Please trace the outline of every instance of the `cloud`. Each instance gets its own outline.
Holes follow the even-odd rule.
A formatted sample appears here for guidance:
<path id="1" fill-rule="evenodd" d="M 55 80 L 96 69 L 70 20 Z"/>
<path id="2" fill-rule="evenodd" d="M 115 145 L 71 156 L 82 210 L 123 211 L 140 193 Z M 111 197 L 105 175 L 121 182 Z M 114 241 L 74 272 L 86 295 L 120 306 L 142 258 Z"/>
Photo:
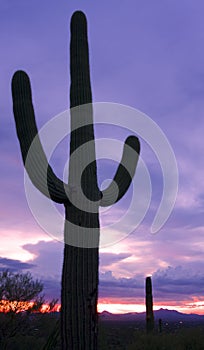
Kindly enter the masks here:
<path id="1" fill-rule="evenodd" d="M 15 272 L 24 272 L 24 270 L 29 270 L 34 278 L 40 279 L 44 286 L 44 291 L 46 299 L 51 300 L 52 298 L 56 298 L 60 299 L 60 287 L 62 266 L 63 250 L 63 246 L 61 243 L 54 241 L 44 242 L 46 241 L 40 241 L 35 244 L 27 244 L 23 246 L 24 250 L 32 255 L 33 255 L 33 259 L 26 262 L 21 261 L 16 259 L 0 258 L 0 270 L 8 269 Z"/>
<path id="2" fill-rule="evenodd" d="M 33 260 L 36 266 L 36 268 L 32 271 L 42 279 L 48 280 L 49 278 L 53 279 L 60 280 L 61 276 L 62 263 L 63 259 L 63 245 L 61 242 L 53 241 L 46 242 L 44 241 L 39 241 L 38 243 L 34 244 L 27 244 L 23 246 L 23 249 L 27 251 L 35 256 L 34 260 Z"/>
<path id="3" fill-rule="evenodd" d="M 13 259 L 5 258 L 0 258 L 0 270 L 5 270 L 7 269 L 14 272 L 24 270 L 33 269 L 36 265 L 31 263 L 21 262 L 23 261 Z"/>
<path id="4" fill-rule="evenodd" d="M 47 278 L 43 279 L 42 280 L 44 286 L 43 293 L 45 294 L 46 300 L 50 301 L 51 300 L 54 298 L 54 299 L 58 299 L 59 304 L 60 303 L 61 297 L 61 281 L 57 279 L 53 278 L 45 279 Z"/>
<path id="5" fill-rule="evenodd" d="M 204 275 L 203 270 L 199 272 L 191 268 L 183 266 L 178 266 L 174 267 L 170 266 L 168 268 L 154 272 L 152 276 L 154 302 L 162 304 L 169 303 L 182 303 L 183 300 L 191 302 L 196 298 L 198 299 L 204 297 L 203 289 L 204 279 Z M 117 298 L 124 302 L 128 302 L 131 300 L 137 303 L 143 302 L 145 295 L 145 277 L 139 274 L 134 276 L 131 278 L 116 278 L 111 270 L 100 275 L 99 295 L 102 299 L 109 298 Z"/>
<path id="6" fill-rule="evenodd" d="M 109 266 L 124 260 L 125 259 L 131 256 L 131 254 L 129 253 L 111 254 L 113 253 L 100 253 L 100 263 L 101 267 Z"/>
<path id="7" fill-rule="evenodd" d="M 125 302 L 143 303 L 145 294 L 145 277 L 149 274 L 145 272 L 146 268 L 143 265 L 143 270 L 139 268 L 145 259 L 144 254 L 142 262 L 130 252 L 118 253 L 119 254 L 101 252 L 99 280 L 99 299 L 119 300 L 124 303 Z M 165 268 L 157 268 L 152 273 L 153 292 L 155 303 L 182 303 L 183 300 L 191 302 L 196 298 L 202 298 L 203 294 L 204 274 L 204 263 L 200 263 L 200 260 L 196 258 L 199 251 L 199 244 L 194 250 L 195 261 L 186 261 L 179 265 L 174 264 L 170 265 Z M 63 255 L 63 244 L 53 241 L 47 242 L 41 241 L 36 244 L 26 244 L 23 248 L 34 256 L 33 260 L 24 263 L 19 260 L 3 258 L 0 259 L 0 269 L 8 268 L 14 271 L 31 270 L 32 275 L 37 278 L 40 278 L 44 285 L 45 296 L 49 299 L 56 298 L 60 299 L 61 281 L 61 274 Z M 151 248 L 144 242 L 137 242 L 138 250 L 142 250 L 141 255 L 148 251 Z M 129 272 L 129 277 L 125 276 L 125 271 Z M 147 261 L 148 267 L 151 261 Z M 155 267 L 160 265 L 158 261 Z M 152 258 L 154 260 L 155 253 Z"/>
<path id="8" fill-rule="evenodd" d="M 203 270 L 196 269 L 188 265 L 192 264 L 187 264 L 187 266 L 176 266 L 174 267 L 170 266 L 165 269 L 156 271 L 152 277 L 154 289 L 155 290 L 156 300 L 162 299 L 163 300 L 192 300 L 196 296 L 204 296 L 203 287 L 204 279 L 204 275 Z"/>
<path id="9" fill-rule="evenodd" d="M 138 276 L 134 278 L 115 278 L 112 271 L 108 271 L 100 274 L 99 281 L 100 279 L 99 288 L 99 297 L 103 299 L 104 298 L 121 298 L 121 301 L 127 299 L 139 297 L 143 297 L 144 293 L 144 279 L 140 276 Z"/>

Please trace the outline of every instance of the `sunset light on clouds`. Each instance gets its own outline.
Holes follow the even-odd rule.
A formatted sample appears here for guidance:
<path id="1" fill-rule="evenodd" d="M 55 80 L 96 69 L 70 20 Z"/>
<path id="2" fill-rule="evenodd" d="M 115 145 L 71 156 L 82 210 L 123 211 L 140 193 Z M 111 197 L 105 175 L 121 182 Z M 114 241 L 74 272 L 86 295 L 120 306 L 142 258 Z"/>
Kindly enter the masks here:
<path id="1" fill-rule="evenodd" d="M 119 4 L 114 0 L 106 4 L 88 0 L 82 4 L 79 0 L 72 2 L 28 1 L 22 0 L 18 2 L 2 2 L 0 6 L 0 28 L 2 47 L 0 61 L 0 116 L 0 160 L 1 164 L 0 229 L 1 236 L 0 253 L 0 269 L 9 269 L 13 271 L 29 271 L 43 282 L 46 299 L 60 298 L 60 284 L 63 253 L 63 244 L 54 237 L 43 230 L 33 216 L 28 205 L 24 189 L 24 169 L 15 129 L 11 98 L 11 80 L 15 70 L 24 69 L 29 75 L 31 80 L 36 118 L 39 129 L 52 118 L 69 107 L 69 24 L 72 13 L 79 8 L 85 12 L 88 20 L 91 77 L 94 102 L 113 102 L 139 109 L 155 121 L 163 131 L 172 146 L 177 161 L 179 174 L 179 189 L 173 212 L 161 230 L 155 234 L 151 234 L 150 228 L 161 200 L 163 187 L 161 168 L 155 155 L 145 141 L 141 140 L 141 158 L 150 172 L 152 191 L 150 207 L 142 223 L 136 229 L 134 215 L 114 233 L 109 227 L 108 234 L 118 237 L 131 228 L 131 233 L 117 243 L 100 248 L 99 293 L 98 311 L 106 310 L 113 313 L 136 312 L 145 312 L 144 297 L 145 277 L 151 275 L 153 285 L 154 309 L 165 308 L 177 310 L 182 312 L 204 314 L 204 160 L 203 156 L 204 104 L 204 46 L 203 42 L 204 24 L 203 19 L 204 3 L 200 0 L 195 3 L 188 1 L 164 1 L 151 2 L 131 1 Z M 134 191 L 137 197 L 137 189 L 132 185 L 127 194 L 117 205 L 101 211 L 101 235 L 103 235 L 103 226 L 120 220 L 123 214 L 127 209 Z M 64 140 L 54 154 L 51 160 L 58 176 L 62 177 L 68 153 L 68 140 Z M 96 129 L 97 138 L 104 137 L 116 139 L 123 143 L 130 130 L 117 129 L 117 131 L 99 125 Z M 98 162 L 98 170 L 100 185 L 105 180 L 113 177 L 117 164 L 104 159 Z M 117 147 L 113 149 L 117 159 L 121 152 Z M 117 116 L 113 115 L 113 123 L 117 123 Z M 45 218 L 47 213 L 45 206 L 44 211 Z"/>

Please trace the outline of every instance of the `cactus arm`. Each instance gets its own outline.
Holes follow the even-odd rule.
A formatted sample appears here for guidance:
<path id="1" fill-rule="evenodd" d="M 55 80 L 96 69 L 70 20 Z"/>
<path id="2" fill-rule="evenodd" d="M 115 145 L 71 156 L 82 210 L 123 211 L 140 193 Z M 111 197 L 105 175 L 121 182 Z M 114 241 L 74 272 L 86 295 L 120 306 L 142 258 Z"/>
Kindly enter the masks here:
<path id="1" fill-rule="evenodd" d="M 115 203 L 121 199 L 128 189 L 130 185 L 136 169 L 137 164 L 140 151 L 140 144 L 138 138 L 134 136 L 129 136 L 126 140 L 124 146 L 122 158 L 115 175 L 113 180 L 107 188 L 102 193 L 102 198 L 100 202 L 100 205 L 105 207 L 111 205 Z"/>
<path id="2" fill-rule="evenodd" d="M 14 75 L 12 81 L 13 108 L 17 133 L 20 144 L 23 161 L 29 176 L 32 182 L 42 193 L 56 202 L 63 203 L 68 201 L 67 194 L 67 186 L 61 180 L 57 178 L 47 161 L 42 145 L 39 138 L 37 129 L 32 101 L 31 88 L 29 78 L 25 72 L 21 71 L 17 71 Z M 34 138 L 35 142 L 33 143 Z M 30 147 L 32 143 L 32 147 Z"/>

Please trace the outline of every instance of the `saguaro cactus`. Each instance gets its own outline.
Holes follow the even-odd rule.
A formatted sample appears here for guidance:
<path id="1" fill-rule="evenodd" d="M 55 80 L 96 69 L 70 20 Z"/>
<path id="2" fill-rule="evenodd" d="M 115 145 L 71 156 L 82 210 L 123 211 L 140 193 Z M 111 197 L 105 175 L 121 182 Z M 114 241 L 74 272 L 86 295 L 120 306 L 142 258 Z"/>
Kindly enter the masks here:
<path id="1" fill-rule="evenodd" d="M 40 191 L 55 202 L 64 204 L 66 216 L 64 232 L 64 256 L 62 276 L 61 303 L 61 329 L 62 349 L 82 350 L 97 350 L 97 335 L 98 325 L 97 310 L 98 288 L 99 240 L 99 218 L 98 214 L 99 206 L 108 206 L 118 201 L 126 192 L 130 184 L 136 168 L 140 147 L 137 137 L 129 136 L 125 142 L 122 159 L 111 184 L 103 192 L 98 188 L 94 138 L 92 100 L 89 65 L 86 16 L 79 10 L 73 14 L 71 22 L 70 65 L 71 77 L 70 96 L 71 120 L 70 156 L 68 185 L 57 177 L 48 163 L 39 138 L 32 103 L 31 89 L 29 79 L 26 73 L 22 71 L 18 71 L 14 74 L 12 82 L 13 106 L 17 132 L 21 148 L 22 155 L 25 166 L 31 180 Z M 88 165 L 83 169 L 84 160 Z M 31 146 L 35 138 L 35 147 Z M 130 158 L 134 152 L 134 157 Z"/>
<path id="2" fill-rule="evenodd" d="M 153 331 L 154 327 L 154 322 L 153 305 L 152 287 L 151 277 L 147 277 L 146 280 L 146 329 L 148 333 L 152 331 Z"/>

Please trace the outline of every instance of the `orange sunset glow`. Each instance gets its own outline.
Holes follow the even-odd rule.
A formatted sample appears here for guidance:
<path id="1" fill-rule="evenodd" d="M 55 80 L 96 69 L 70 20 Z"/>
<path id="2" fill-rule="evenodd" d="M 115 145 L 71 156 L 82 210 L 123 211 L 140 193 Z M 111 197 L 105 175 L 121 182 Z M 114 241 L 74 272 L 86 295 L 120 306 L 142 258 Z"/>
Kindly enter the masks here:
<path id="1" fill-rule="evenodd" d="M 114 314 L 136 313 L 145 312 L 145 304 L 121 303 L 115 301 L 111 302 L 110 300 L 104 300 L 98 303 L 98 312 L 100 313 L 104 311 L 107 311 Z M 204 302 L 200 301 L 196 301 L 192 302 L 183 302 L 181 305 L 169 302 L 168 304 L 154 303 L 154 310 L 164 309 L 175 310 L 187 314 L 194 313 L 202 315 L 204 314 Z M 33 302 L 24 302 L 16 301 L 10 302 L 6 300 L 0 300 L 0 312 L 6 313 L 11 311 L 17 313 L 26 311 L 32 308 L 34 304 Z M 43 304 L 37 312 L 43 313 L 56 312 L 60 312 L 61 304 L 57 304 L 50 310 L 50 304 Z"/>
<path id="2" fill-rule="evenodd" d="M 11 312 L 17 313 L 27 311 L 32 309 L 34 305 L 34 302 L 16 301 L 1 300 L 0 303 L 0 312 L 6 313 Z M 39 308 L 38 312 L 45 313 L 49 313 L 50 311 L 55 312 L 59 312 L 60 310 L 61 305 L 59 304 L 57 304 L 51 309 L 49 304 L 44 304 Z"/>
<path id="3" fill-rule="evenodd" d="M 189 314 L 194 313 L 202 315 L 204 314 L 204 302 L 199 301 L 191 303 L 190 301 L 186 302 L 184 301 L 183 303 L 177 304 L 169 302 L 167 304 L 161 303 L 154 303 L 154 307 L 153 307 L 155 311 L 161 309 L 175 310 L 179 312 Z M 98 304 L 98 312 L 108 311 L 108 312 L 116 314 L 130 313 L 134 313 L 134 312 L 138 313 L 146 311 L 145 306 L 145 304 L 139 304 L 115 303 L 107 302 L 103 302 Z"/>

